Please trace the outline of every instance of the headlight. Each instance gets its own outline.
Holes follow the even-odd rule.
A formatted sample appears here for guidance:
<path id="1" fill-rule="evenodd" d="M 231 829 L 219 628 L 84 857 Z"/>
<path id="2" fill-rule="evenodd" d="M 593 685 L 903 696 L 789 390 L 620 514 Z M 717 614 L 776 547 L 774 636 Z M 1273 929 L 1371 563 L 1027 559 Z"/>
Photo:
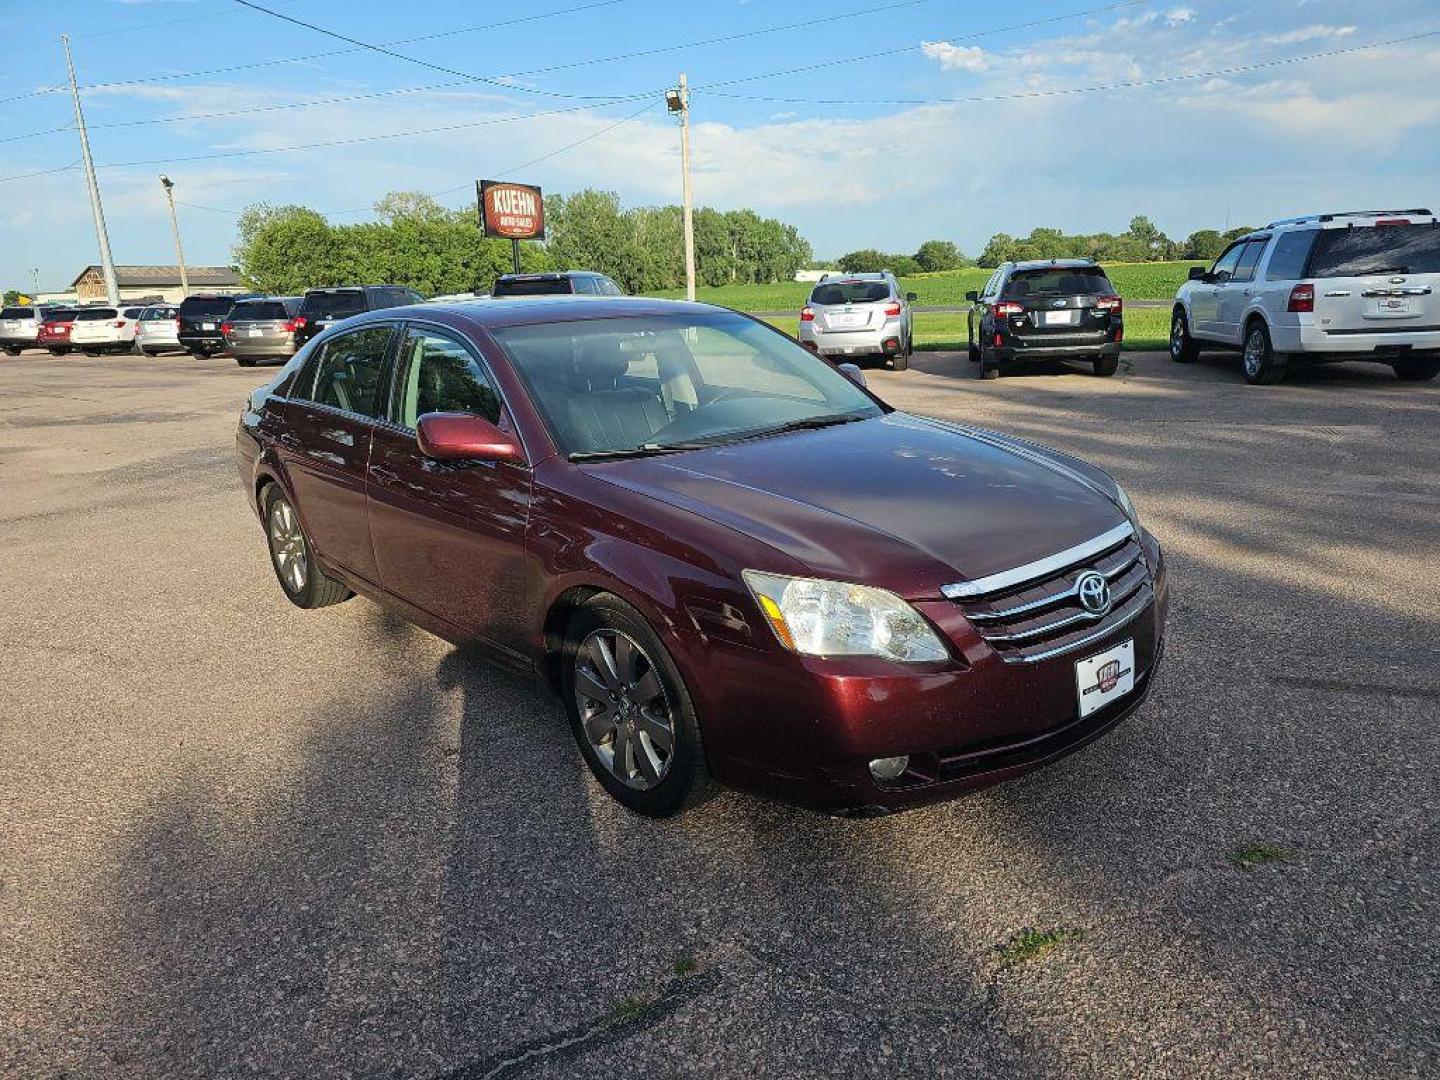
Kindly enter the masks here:
<path id="1" fill-rule="evenodd" d="M 901 662 L 933 662 L 948 659 L 948 653 L 927 622 L 910 605 L 888 591 L 861 585 L 764 573 L 747 569 L 743 575 L 780 642 L 797 653 L 816 656 L 874 656 Z"/>

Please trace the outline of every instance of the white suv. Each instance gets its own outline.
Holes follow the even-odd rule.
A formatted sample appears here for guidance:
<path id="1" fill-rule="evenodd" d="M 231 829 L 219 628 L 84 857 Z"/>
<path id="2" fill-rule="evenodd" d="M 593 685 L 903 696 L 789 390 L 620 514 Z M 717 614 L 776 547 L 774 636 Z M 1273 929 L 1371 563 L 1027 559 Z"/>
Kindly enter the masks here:
<path id="1" fill-rule="evenodd" d="M 1254 385 L 1280 382 L 1289 363 L 1364 360 L 1389 364 L 1402 380 L 1432 380 L 1440 371 L 1440 220 L 1428 209 L 1320 214 L 1277 221 L 1232 243 L 1208 271 L 1195 267 L 1174 301 L 1170 342 L 1172 360 L 1192 362 L 1202 348 L 1240 349 L 1245 379 Z"/>
<path id="2" fill-rule="evenodd" d="M 825 357 L 859 359 L 869 355 L 888 358 L 895 371 L 906 370 L 913 347 L 913 318 L 910 305 L 917 295 L 902 293 L 898 281 L 890 271 L 876 273 L 834 274 L 825 276 L 814 287 L 808 301 L 801 311 L 797 337 L 801 344 Z"/>

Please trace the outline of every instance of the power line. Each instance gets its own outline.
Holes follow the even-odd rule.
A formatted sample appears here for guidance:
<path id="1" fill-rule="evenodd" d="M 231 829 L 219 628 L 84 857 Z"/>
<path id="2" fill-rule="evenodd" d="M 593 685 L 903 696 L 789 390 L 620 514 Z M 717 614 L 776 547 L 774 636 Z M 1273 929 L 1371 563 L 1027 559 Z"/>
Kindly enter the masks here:
<path id="1" fill-rule="evenodd" d="M 923 43 L 892 48 L 870 53 L 818 62 L 802 66 L 714 82 L 691 88 L 692 92 L 709 91 L 714 88 L 741 84 L 848 64 L 910 53 L 923 49 Z M 1019 23 L 954 37 L 955 41 L 973 40 L 1130 8 L 1144 4 L 1150 0 L 1124 0 L 1099 7 Z"/>
<path id="2" fill-rule="evenodd" d="M 476 75 L 419 59 L 379 45 L 363 41 L 274 10 L 248 0 L 233 0 L 239 5 L 288 23 L 308 29 L 375 53 L 471 81 L 539 96 L 577 100 L 613 100 L 616 95 L 584 95 L 526 87 L 497 78 Z"/>
<path id="3" fill-rule="evenodd" d="M 245 63 L 214 68 L 81 85 L 82 90 L 107 89 L 182 80 L 319 60 L 364 51 L 369 46 L 350 48 Z M 496 22 L 465 27 L 407 38 L 396 39 L 395 44 L 409 44 L 487 31 L 549 18 L 575 14 L 589 10 L 629 2 L 629 0 L 594 0 L 578 6 L 520 16 Z M 0 99 L 2 103 L 62 92 L 67 88 L 61 86 L 39 88 L 30 92 Z"/>
<path id="4" fill-rule="evenodd" d="M 1218 69 L 1094 85 L 957 97 L 900 99 L 835 99 L 750 95 L 714 90 L 706 91 L 713 96 L 772 103 L 832 105 L 913 105 L 977 103 L 1063 96 L 1157 86 L 1175 83 L 1244 73 L 1362 52 L 1440 36 L 1440 29 L 1362 45 Z"/>
<path id="5" fill-rule="evenodd" d="M 0 183 L 59 173 L 75 169 L 80 164 L 77 160 L 66 166 L 0 177 Z"/>

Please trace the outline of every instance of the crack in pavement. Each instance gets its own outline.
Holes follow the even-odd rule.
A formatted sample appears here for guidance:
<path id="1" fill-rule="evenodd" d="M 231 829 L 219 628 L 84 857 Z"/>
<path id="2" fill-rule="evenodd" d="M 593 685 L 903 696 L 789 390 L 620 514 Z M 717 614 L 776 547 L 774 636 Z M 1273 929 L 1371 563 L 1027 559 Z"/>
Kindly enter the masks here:
<path id="1" fill-rule="evenodd" d="M 651 1001 L 620 1019 L 611 1014 L 582 1022 L 567 1029 L 540 1037 L 487 1058 L 436 1075 L 432 1080 L 493 1080 L 514 1075 L 531 1063 L 550 1058 L 566 1059 L 623 1040 L 635 1027 L 670 1016 L 692 1000 L 716 987 L 721 978 L 718 970 L 713 969 L 674 980 Z"/>
<path id="2" fill-rule="evenodd" d="M 1405 686 L 1396 686 L 1384 684 L 1297 676 L 1271 675 L 1270 680 L 1277 683 L 1302 689 L 1314 689 L 1357 694 L 1431 700 L 1440 699 L 1440 689 L 1427 687 Z"/>

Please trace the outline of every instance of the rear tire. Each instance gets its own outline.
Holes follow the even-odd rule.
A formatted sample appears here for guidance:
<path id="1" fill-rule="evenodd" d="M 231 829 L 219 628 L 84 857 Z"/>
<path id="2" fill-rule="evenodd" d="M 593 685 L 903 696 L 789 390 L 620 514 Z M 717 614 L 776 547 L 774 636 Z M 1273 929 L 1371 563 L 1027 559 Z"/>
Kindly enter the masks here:
<path id="1" fill-rule="evenodd" d="M 978 375 L 981 380 L 989 380 L 998 379 L 1000 375 L 999 364 L 987 361 L 982 358 Z"/>
<path id="2" fill-rule="evenodd" d="M 894 371 L 899 372 L 907 370 L 909 361 L 908 354 L 903 352 L 891 357 L 891 366 Z"/>
<path id="3" fill-rule="evenodd" d="M 1392 365 L 1396 375 L 1400 380 L 1410 382 L 1420 382 L 1432 380 L 1440 373 L 1440 357 L 1421 357 L 1408 359 Z"/>
<path id="4" fill-rule="evenodd" d="M 265 488 L 261 497 L 266 536 L 273 570 L 287 598 L 299 608 L 314 609 L 332 605 L 349 599 L 353 594 L 346 586 L 325 574 L 316 560 L 296 513 L 278 484 L 272 483 Z"/>
<path id="5" fill-rule="evenodd" d="M 67 355 L 70 351 L 70 349 L 61 347 L 63 348 L 51 348 L 47 350 L 52 356 L 62 356 Z"/>
<path id="6" fill-rule="evenodd" d="M 21 351 L 20 347 L 4 346 L 4 352 L 8 355 L 13 357 L 20 355 Z"/>
<path id="7" fill-rule="evenodd" d="M 658 637 L 640 613 L 611 594 L 599 594 L 579 609 L 570 620 L 562 650 L 560 670 L 563 699 L 580 752 L 601 786 L 621 804 L 640 815 L 670 817 L 703 801 L 714 789 L 693 704 L 678 668 Z M 628 661 L 620 655 L 621 638 L 625 639 Z M 617 766 L 617 743 L 622 763 Z"/>
<path id="8" fill-rule="evenodd" d="M 1106 377 L 1112 376 L 1118 369 L 1119 358 L 1118 354 L 1099 357 L 1093 363 L 1094 374 L 1097 376 Z"/>
<path id="9" fill-rule="evenodd" d="M 1190 334 L 1188 326 L 1188 320 L 1183 309 L 1177 307 L 1173 313 L 1170 343 L 1170 356 L 1173 361 L 1179 363 L 1191 363 L 1198 358 L 1200 350 L 1198 345 Z"/>
<path id="10" fill-rule="evenodd" d="M 1256 320 L 1247 327 L 1242 356 L 1242 367 L 1246 381 L 1252 385 L 1275 385 L 1285 377 L 1287 357 L 1273 350 L 1268 331 L 1263 322 Z"/>
<path id="11" fill-rule="evenodd" d="M 238 366 L 243 367 L 254 367 L 256 363 L 255 360 L 247 358 L 238 358 L 237 356 L 236 361 Z"/>

